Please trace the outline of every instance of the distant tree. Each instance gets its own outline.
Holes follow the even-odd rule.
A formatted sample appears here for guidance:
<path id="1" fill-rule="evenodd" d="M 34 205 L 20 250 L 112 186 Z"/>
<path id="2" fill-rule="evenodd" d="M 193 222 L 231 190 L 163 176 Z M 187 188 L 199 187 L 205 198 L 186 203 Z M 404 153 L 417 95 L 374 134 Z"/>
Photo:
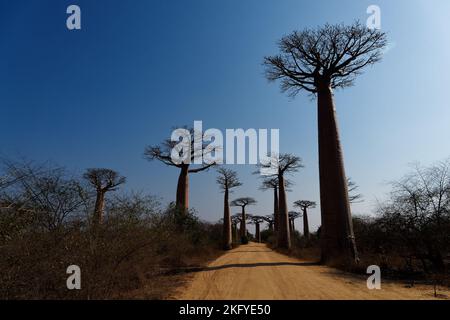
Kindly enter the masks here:
<path id="1" fill-rule="evenodd" d="M 304 200 L 299 200 L 294 202 L 294 206 L 298 207 L 302 210 L 303 222 L 303 234 L 306 239 L 309 240 L 310 236 L 309 228 L 308 215 L 307 210 L 310 208 L 314 208 L 316 207 L 316 203 L 312 201 Z"/>
<path id="2" fill-rule="evenodd" d="M 242 185 L 237 176 L 237 172 L 224 168 L 220 168 L 216 171 L 218 171 L 219 175 L 216 180 L 220 187 L 224 193 L 224 200 L 223 233 L 223 246 L 226 251 L 232 248 L 232 230 L 230 210 L 229 203 L 229 193 L 232 192 L 231 189 Z"/>
<path id="3" fill-rule="evenodd" d="M 261 216 L 255 215 L 248 215 L 249 219 L 255 226 L 255 238 L 258 243 L 262 242 L 261 241 L 260 226 L 261 223 L 265 221 L 265 218 Z"/>
<path id="4" fill-rule="evenodd" d="M 290 233 L 293 234 L 295 233 L 295 219 L 296 219 L 301 216 L 301 213 L 294 211 L 289 211 L 288 213 L 289 221 L 289 225 Z"/>
<path id="5" fill-rule="evenodd" d="M 109 169 L 101 168 L 91 168 L 86 171 L 83 177 L 89 182 L 96 191 L 96 199 L 93 217 L 93 221 L 94 225 L 102 224 L 103 220 L 103 216 L 105 203 L 105 193 L 110 192 L 117 190 L 117 187 L 125 183 L 126 179 L 117 172 L 113 170 Z"/>
<path id="6" fill-rule="evenodd" d="M 280 154 L 278 157 L 275 155 L 267 161 L 263 161 L 259 166 L 263 168 L 271 168 L 275 165 L 277 169 L 277 173 L 274 175 L 277 177 L 279 184 L 279 223 L 277 235 L 277 246 L 285 248 L 290 248 L 291 244 L 290 238 L 289 221 L 287 203 L 286 193 L 285 174 L 293 173 L 303 167 L 301 158 L 290 154 Z"/>
<path id="7" fill-rule="evenodd" d="M 354 181 L 352 181 L 350 177 L 348 179 L 347 177 L 347 182 L 349 197 L 349 202 L 352 203 L 358 203 L 363 202 L 362 197 L 363 197 L 362 194 L 356 192 L 359 187 Z"/>
<path id="8" fill-rule="evenodd" d="M 279 205 L 278 188 L 279 184 L 277 176 L 270 176 L 268 177 L 264 177 L 264 179 L 261 184 L 260 189 L 264 191 L 267 190 L 273 190 L 274 194 L 274 230 L 276 233 L 278 229 L 279 211 Z M 288 189 L 292 184 L 289 180 L 285 179 L 285 186 L 286 192 Z M 255 173 L 259 174 L 259 171 Z"/>
<path id="9" fill-rule="evenodd" d="M 239 213 L 231 216 L 231 220 L 233 231 L 234 236 L 233 241 L 237 243 L 241 242 L 240 241 L 240 234 L 238 231 L 238 227 L 237 227 L 241 222 L 241 214 Z"/>
<path id="10" fill-rule="evenodd" d="M 346 177 L 344 167 L 343 154 L 338 129 L 333 96 L 333 88 L 344 88 L 352 85 L 356 77 L 364 68 L 377 62 L 381 59 L 383 51 L 387 43 L 385 33 L 375 29 L 372 30 L 357 22 L 351 26 L 339 25 L 328 25 L 314 30 L 308 29 L 300 32 L 296 31 L 282 38 L 279 43 L 280 55 L 265 57 L 266 76 L 270 81 L 281 80 L 281 89 L 293 96 L 303 90 L 318 97 L 319 164 L 322 222 L 322 258 L 324 262 L 329 261 L 334 257 L 338 258 L 345 257 L 358 261 L 357 253 L 353 230 Z"/>
<path id="11" fill-rule="evenodd" d="M 191 164 L 193 164 L 195 157 L 199 155 L 201 151 L 204 154 L 213 152 L 208 150 L 205 143 L 203 143 L 199 151 L 194 146 L 196 135 L 202 142 L 204 137 L 203 133 L 197 133 L 192 129 L 190 129 L 190 145 L 188 147 L 190 151 L 190 155 L 184 155 L 180 154 L 180 157 L 186 156 L 186 160 L 179 163 L 174 162 L 171 155 L 175 147 L 179 142 L 168 139 L 164 141 L 158 146 L 149 146 L 145 149 L 144 154 L 145 158 L 150 161 L 157 160 L 169 166 L 172 166 L 180 169 L 180 172 L 178 180 L 176 196 L 176 208 L 184 214 L 188 214 L 189 200 L 189 173 L 196 173 L 207 170 L 216 163 L 197 165 L 197 168 L 191 168 Z"/>
<path id="12" fill-rule="evenodd" d="M 241 207 L 241 212 L 240 229 L 241 243 L 243 244 L 247 244 L 248 242 L 247 232 L 246 227 L 246 215 L 245 210 L 246 206 L 256 204 L 256 200 L 250 197 L 243 197 L 234 200 L 231 202 L 231 206 L 236 206 Z"/>
<path id="13" fill-rule="evenodd" d="M 274 231 L 274 214 L 270 215 L 267 215 L 262 218 L 268 223 L 268 228 L 270 231 Z"/>

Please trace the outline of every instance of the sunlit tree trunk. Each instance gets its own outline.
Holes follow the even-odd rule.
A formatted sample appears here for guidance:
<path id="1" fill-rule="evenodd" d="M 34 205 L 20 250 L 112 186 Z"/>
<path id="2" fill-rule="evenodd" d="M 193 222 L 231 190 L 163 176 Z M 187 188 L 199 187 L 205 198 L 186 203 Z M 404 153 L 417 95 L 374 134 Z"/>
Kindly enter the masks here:
<path id="1" fill-rule="evenodd" d="M 319 86 L 318 95 L 318 122 L 319 144 L 319 162 L 320 184 L 321 213 L 322 225 L 321 237 L 322 261 L 326 262 L 338 257 L 345 257 L 357 261 L 357 253 L 352 224 L 347 185 L 343 161 L 343 156 L 339 134 L 332 91 L 329 84 Z"/>
<path id="2" fill-rule="evenodd" d="M 309 240 L 310 236 L 309 229 L 309 224 L 308 220 L 307 209 L 305 208 L 303 208 L 303 233 L 306 240 Z"/>
<path id="3" fill-rule="evenodd" d="M 225 250 L 228 250 L 232 248 L 232 237 L 231 220 L 229 202 L 229 192 L 228 188 L 225 188 L 224 197 L 224 208 L 223 229 L 223 246 Z"/>
<path id="4" fill-rule="evenodd" d="M 95 204 L 94 213 L 94 224 L 97 225 L 102 224 L 103 222 L 104 202 L 105 192 L 101 190 L 97 190 L 96 200 Z"/>
<path id="5" fill-rule="evenodd" d="M 290 238 L 289 221 L 286 196 L 284 178 L 281 172 L 278 174 L 279 186 L 279 222 L 277 235 L 278 241 L 277 246 L 280 247 L 289 249 L 291 244 Z"/>
<path id="6" fill-rule="evenodd" d="M 189 166 L 187 165 L 183 165 L 180 172 L 178 180 L 176 198 L 176 206 L 179 211 L 185 213 L 187 213 L 189 204 L 189 183 L 188 172 Z"/>

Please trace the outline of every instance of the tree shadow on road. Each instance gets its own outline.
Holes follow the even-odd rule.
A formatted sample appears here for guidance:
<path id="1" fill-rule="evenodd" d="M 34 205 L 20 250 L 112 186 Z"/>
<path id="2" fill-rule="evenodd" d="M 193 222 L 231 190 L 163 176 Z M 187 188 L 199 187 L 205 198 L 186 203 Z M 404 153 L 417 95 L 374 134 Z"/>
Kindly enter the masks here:
<path id="1" fill-rule="evenodd" d="M 269 266 L 314 266 L 321 265 L 317 262 L 269 262 L 265 263 L 261 262 L 263 263 L 246 263 L 228 264 L 216 266 L 211 266 L 202 268 L 199 270 L 195 270 L 198 271 L 211 271 L 224 269 L 231 268 L 248 268 Z"/>

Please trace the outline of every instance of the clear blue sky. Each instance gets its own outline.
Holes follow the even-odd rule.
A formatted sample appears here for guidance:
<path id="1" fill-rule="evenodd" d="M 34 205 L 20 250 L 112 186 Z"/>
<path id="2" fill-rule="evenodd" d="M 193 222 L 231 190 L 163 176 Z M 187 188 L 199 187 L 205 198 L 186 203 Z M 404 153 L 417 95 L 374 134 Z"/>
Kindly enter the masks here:
<path id="1" fill-rule="evenodd" d="M 127 189 L 143 190 L 161 197 L 167 202 L 173 200 L 178 172 L 157 162 L 149 164 L 142 156 L 145 145 L 158 143 L 169 136 L 174 125 L 193 125 L 193 120 L 202 120 L 205 128 L 280 128 L 281 151 L 299 154 L 304 160 L 305 168 L 293 177 L 295 185 L 288 197 L 289 204 L 298 199 L 319 200 L 318 190 L 316 102 L 303 93 L 292 100 L 280 92 L 278 85 L 268 83 L 264 78 L 261 63 L 264 56 L 276 53 L 276 41 L 282 36 L 296 29 L 340 22 L 350 23 L 356 19 L 366 21 L 368 4 L 378 4 L 381 9 L 383 30 L 387 31 L 391 45 L 383 60 L 357 79 L 355 87 L 335 92 L 347 172 L 360 186 L 366 202 L 354 206 L 354 213 L 371 214 L 375 203 L 390 189 L 385 182 L 398 178 L 408 170 L 408 163 L 419 161 L 427 164 L 450 156 L 450 110 L 448 101 L 450 57 L 449 1 L 367 1 L 233 0 L 221 1 L 205 0 L 173 1 L 29 0 L 4 1 L 0 2 L 0 154 L 12 156 L 22 156 L 39 161 L 51 160 L 79 173 L 88 167 L 108 167 L 118 170 L 128 178 Z M 222 216 L 222 197 L 215 183 L 215 171 L 191 176 L 191 204 L 203 219 L 214 221 Z M 254 196 L 259 202 L 250 213 L 269 214 L 272 210 L 272 194 L 257 190 L 259 182 L 252 166 L 235 166 L 244 184 L 233 196 Z M 82 31 L 68 31 L 65 25 L 66 9 L 69 4 L 78 4 L 82 11 Z M 310 215 L 314 229 L 321 219 L 316 208 Z"/>

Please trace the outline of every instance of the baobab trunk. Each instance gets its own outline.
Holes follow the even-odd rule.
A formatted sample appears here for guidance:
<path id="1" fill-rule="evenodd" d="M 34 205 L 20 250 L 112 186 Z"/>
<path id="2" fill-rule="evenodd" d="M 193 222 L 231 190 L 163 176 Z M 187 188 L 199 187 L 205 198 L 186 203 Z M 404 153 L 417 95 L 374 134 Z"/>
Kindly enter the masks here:
<path id="1" fill-rule="evenodd" d="M 248 242 L 247 239 L 246 223 L 245 206 L 242 206 L 242 214 L 240 228 L 241 243 L 245 244 Z"/>
<path id="2" fill-rule="evenodd" d="M 322 84 L 318 89 L 318 122 L 319 156 L 320 192 L 322 225 L 321 238 L 322 262 L 328 262 L 335 258 L 342 257 L 357 261 L 357 253 L 351 217 L 346 176 L 345 175 L 342 150 L 336 116 L 332 90 L 329 84 Z"/>
<path id="3" fill-rule="evenodd" d="M 303 210 L 303 233 L 306 240 L 309 240 L 310 236 L 309 229 L 309 224 L 308 219 L 307 210 L 305 207 Z"/>
<path id="4" fill-rule="evenodd" d="M 176 201 L 176 206 L 179 211 L 185 214 L 188 210 L 189 203 L 189 181 L 188 174 L 189 166 L 187 165 L 183 165 L 181 169 L 180 174 L 178 180 L 177 188 Z"/>
<path id="5" fill-rule="evenodd" d="M 285 187 L 283 174 L 279 173 L 278 177 L 279 183 L 279 215 L 278 228 L 277 237 L 278 241 L 276 246 L 289 249 L 291 244 L 290 239 L 289 220 L 287 206 Z"/>
<path id="6" fill-rule="evenodd" d="M 255 233 L 257 242 L 260 243 L 261 241 L 260 228 L 260 224 L 258 223 L 256 223 L 255 230 L 256 228 L 256 232 Z"/>
<path id="7" fill-rule="evenodd" d="M 97 225 L 102 224 L 103 222 L 104 201 L 105 192 L 102 190 L 98 190 L 97 193 L 95 205 L 94 214 L 94 224 Z"/>
<path id="8" fill-rule="evenodd" d="M 276 187 L 274 187 L 274 231 L 276 232 L 278 231 L 279 209 L 278 190 L 278 188 Z"/>
<path id="9" fill-rule="evenodd" d="M 292 234 L 296 233 L 295 232 L 295 219 L 292 219 L 292 220 L 291 224 L 292 222 L 291 229 L 292 227 L 291 231 L 292 229 Z"/>
<path id="10" fill-rule="evenodd" d="M 224 200 L 224 208 L 223 229 L 223 246 L 224 250 L 230 250 L 232 247 L 232 237 L 231 220 L 229 204 L 229 198 L 228 200 L 229 193 L 228 188 L 225 189 Z"/>

